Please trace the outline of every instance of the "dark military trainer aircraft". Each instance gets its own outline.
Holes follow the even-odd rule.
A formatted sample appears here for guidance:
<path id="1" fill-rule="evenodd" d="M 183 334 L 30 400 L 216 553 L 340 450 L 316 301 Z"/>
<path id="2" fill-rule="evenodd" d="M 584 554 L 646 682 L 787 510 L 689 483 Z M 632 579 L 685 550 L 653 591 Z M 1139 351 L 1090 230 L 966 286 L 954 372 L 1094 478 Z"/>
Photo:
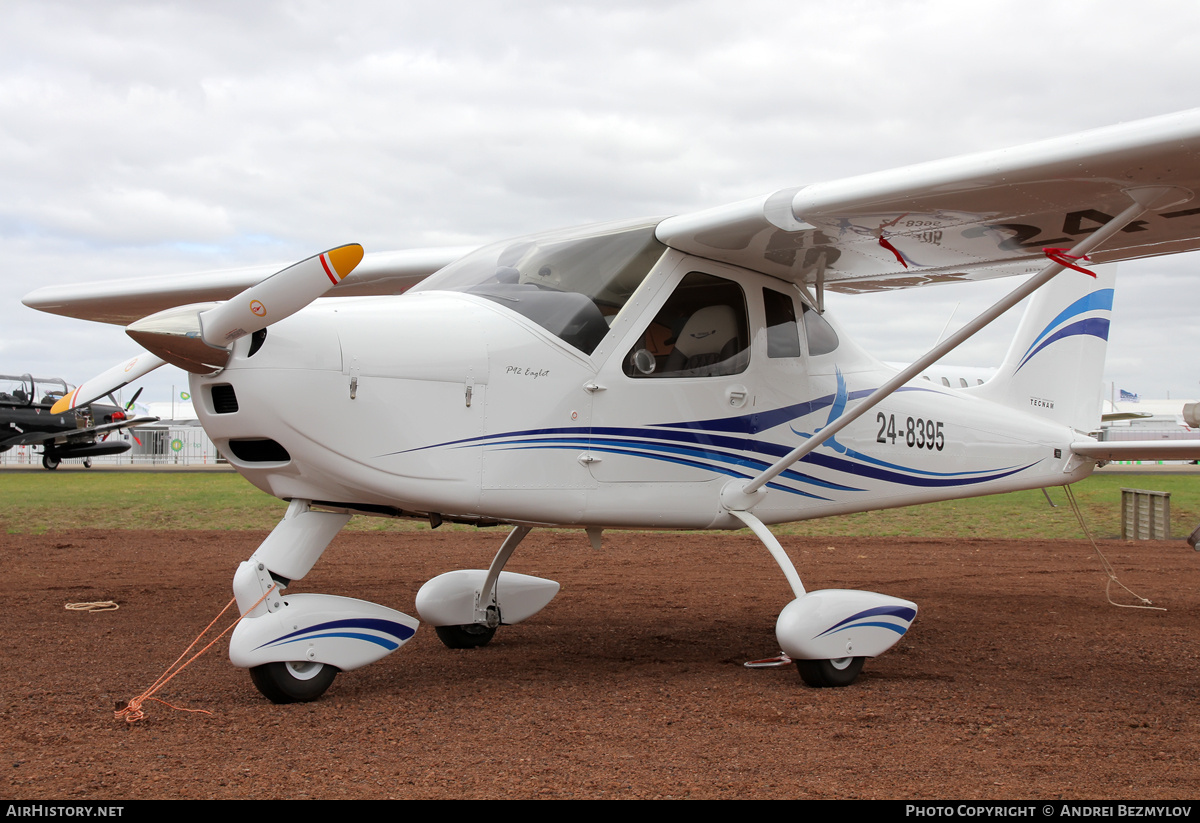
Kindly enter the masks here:
<path id="1" fill-rule="evenodd" d="M 129 450 L 130 443 L 120 440 L 105 441 L 107 435 L 118 430 L 158 421 L 157 417 L 129 417 L 127 413 L 133 401 L 125 407 L 94 403 L 56 414 L 51 411 L 53 405 L 75 389 L 59 378 L 35 378 L 26 373 L 20 376 L 0 375 L 0 453 L 21 445 L 41 446 L 43 453 L 42 462 L 44 469 L 55 470 L 64 458 L 84 458 L 84 466 L 91 467 L 91 458 L 106 455 L 119 454 Z"/>

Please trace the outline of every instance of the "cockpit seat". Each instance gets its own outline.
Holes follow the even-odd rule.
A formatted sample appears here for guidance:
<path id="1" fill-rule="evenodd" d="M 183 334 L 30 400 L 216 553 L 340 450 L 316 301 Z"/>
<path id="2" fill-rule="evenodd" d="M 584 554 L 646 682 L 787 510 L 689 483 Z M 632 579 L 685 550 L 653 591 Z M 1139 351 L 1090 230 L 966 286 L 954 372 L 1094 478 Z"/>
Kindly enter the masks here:
<path id="1" fill-rule="evenodd" d="M 737 317 L 733 308 L 727 305 L 713 305 L 697 310 L 685 323 L 675 342 L 674 350 L 667 359 L 663 372 L 685 376 L 710 376 L 730 374 L 740 371 L 738 355 L 740 351 Z"/>

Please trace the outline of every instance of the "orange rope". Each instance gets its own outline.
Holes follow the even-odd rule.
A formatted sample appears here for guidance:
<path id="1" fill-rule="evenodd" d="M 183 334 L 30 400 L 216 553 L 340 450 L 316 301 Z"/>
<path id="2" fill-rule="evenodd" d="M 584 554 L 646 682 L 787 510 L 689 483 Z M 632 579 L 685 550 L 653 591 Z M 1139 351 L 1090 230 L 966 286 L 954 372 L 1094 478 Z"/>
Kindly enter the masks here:
<path id="1" fill-rule="evenodd" d="M 190 664 L 230 631 L 244 618 L 245 614 L 239 616 L 236 620 L 201 649 L 181 664 L 180 661 L 195 647 L 214 625 L 236 601 L 235 596 L 149 688 L 129 701 L 125 706 L 114 711 L 114 719 L 124 718 L 129 724 L 145 718 L 141 707 L 144 702 L 152 699 L 177 710 L 212 714 L 208 710 L 177 707 L 153 695 Z M 272 584 L 246 614 L 251 612 L 264 601 L 276 585 Z"/>

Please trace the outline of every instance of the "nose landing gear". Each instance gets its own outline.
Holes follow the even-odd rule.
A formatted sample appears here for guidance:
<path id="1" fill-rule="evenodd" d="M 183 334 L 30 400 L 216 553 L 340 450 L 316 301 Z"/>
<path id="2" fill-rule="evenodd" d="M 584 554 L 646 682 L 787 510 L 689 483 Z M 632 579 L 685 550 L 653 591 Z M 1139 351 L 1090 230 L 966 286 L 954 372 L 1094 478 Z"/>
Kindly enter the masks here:
<path id="1" fill-rule="evenodd" d="M 320 697 L 332 684 L 339 670 L 329 665 L 307 661 L 299 662 L 288 661 L 267 663 L 249 669 L 252 682 L 262 694 L 274 703 L 281 704 L 300 702 L 310 702 Z"/>

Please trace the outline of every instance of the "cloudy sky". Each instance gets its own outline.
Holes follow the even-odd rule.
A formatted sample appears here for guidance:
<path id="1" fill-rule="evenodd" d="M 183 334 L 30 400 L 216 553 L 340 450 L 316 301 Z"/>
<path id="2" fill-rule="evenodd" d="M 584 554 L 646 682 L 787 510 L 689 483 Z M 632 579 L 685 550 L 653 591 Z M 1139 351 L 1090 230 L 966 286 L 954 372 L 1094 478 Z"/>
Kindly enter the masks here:
<path id="1" fill-rule="evenodd" d="M 120 329 L 43 315 L 21 305 L 20 296 L 42 285 L 293 261 L 344 242 L 360 242 L 370 251 L 478 243 L 568 224 L 697 210 L 782 188 L 1013 144 L 1198 106 L 1200 4 L 1193 2 L 884 2 L 621 2 L 176 2 L 69 2 L 4 0 L 0 22 L 7 34 L 0 62 L 0 372 L 29 372 L 78 382 L 139 351 Z M 1107 379 L 1149 397 L 1200 397 L 1199 253 L 1121 266 Z M 869 349 L 888 361 L 911 360 L 930 347 L 950 318 L 960 326 L 1015 282 L 834 299 L 830 307 Z M 952 359 L 981 366 L 998 364 L 1016 318 Z M 184 373 L 164 368 L 148 378 L 145 399 L 166 400 Z"/>

